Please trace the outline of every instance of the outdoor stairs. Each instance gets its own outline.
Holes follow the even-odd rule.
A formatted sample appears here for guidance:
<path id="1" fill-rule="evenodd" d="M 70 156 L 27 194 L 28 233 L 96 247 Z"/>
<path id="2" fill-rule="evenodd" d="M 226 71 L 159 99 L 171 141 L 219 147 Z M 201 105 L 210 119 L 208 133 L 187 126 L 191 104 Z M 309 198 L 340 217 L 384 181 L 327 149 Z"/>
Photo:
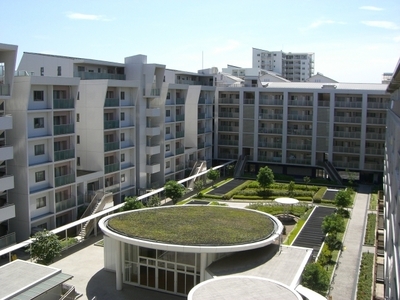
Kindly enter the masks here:
<path id="1" fill-rule="evenodd" d="M 325 169 L 331 179 L 339 184 L 342 184 L 342 179 L 340 175 L 336 169 L 330 161 L 326 160 L 319 164 Z"/>
<path id="2" fill-rule="evenodd" d="M 247 161 L 248 157 L 243 155 L 240 155 L 235 166 L 234 173 L 234 178 L 237 178 L 241 176 L 245 165 Z"/>
<path id="3" fill-rule="evenodd" d="M 196 161 L 195 165 L 194 165 L 190 174 L 189 177 L 199 174 L 199 173 L 204 171 L 208 169 L 207 168 L 206 161 Z M 196 177 L 191 180 L 188 186 L 188 188 L 194 189 L 194 185 L 195 181 L 200 177 Z"/>
<path id="4" fill-rule="evenodd" d="M 316 207 L 305 224 L 300 232 L 297 237 L 292 244 L 292 246 L 311 248 L 313 249 L 313 255 L 314 259 L 316 257 L 323 242 L 326 235 L 322 231 L 322 223 L 324 218 L 329 215 L 335 212 L 335 208 L 327 207 Z"/>

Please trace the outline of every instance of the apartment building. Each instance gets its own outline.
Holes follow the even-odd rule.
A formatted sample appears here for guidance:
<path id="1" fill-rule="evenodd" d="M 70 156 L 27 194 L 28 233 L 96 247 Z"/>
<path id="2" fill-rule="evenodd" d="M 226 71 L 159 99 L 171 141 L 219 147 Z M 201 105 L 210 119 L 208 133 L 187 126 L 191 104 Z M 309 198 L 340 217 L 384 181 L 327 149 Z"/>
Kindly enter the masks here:
<path id="1" fill-rule="evenodd" d="M 16 236 L 9 226 L 10 219 L 15 218 L 15 205 L 10 202 L 8 191 L 14 188 L 14 176 L 10 175 L 7 165 L 9 160 L 13 159 L 13 148 L 7 139 L 7 133 L 13 126 L 13 119 L 6 109 L 11 100 L 14 81 L 14 75 L 17 53 L 17 46 L 6 44 L 0 44 L 0 249 L 4 248 L 16 242 Z"/>
<path id="2" fill-rule="evenodd" d="M 400 250 L 399 246 L 400 230 L 400 204 L 399 200 L 400 180 L 400 142 L 399 138 L 400 134 L 400 59 L 396 67 L 389 84 L 387 90 L 391 95 L 391 105 L 387 115 L 387 124 L 386 145 L 384 175 L 384 225 L 383 223 L 384 230 L 383 234 L 384 244 L 384 270 L 383 274 L 384 288 L 384 293 L 385 299 L 400 299 L 400 287 L 399 283 L 400 275 Z"/>
<path id="3" fill-rule="evenodd" d="M 282 51 L 269 51 L 256 48 L 252 48 L 252 67 L 274 72 L 287 79 L 293 82 L 304 82 L 314 74 L 314 53 L 286 53 Z"/>
<path id="4" fill-rule="evenodd" d="M 260 165 L 267 164 L 279 173 L 301 176 L 323 176 L 323 167 L 328 171 L 350 171 L 359 173 L 362 181 L 381 182 L 385 144 L 386 113 L 390 99 L 386 92 L 386 85 L 378 84 L 351 84 L 341 83 L 329 84 L 309 82 L 305 83 L 271 82 L 262 88 L 240 87 L 218 87 L 215 108 L 215 127 L 214 160 L 221 161 L 241 157 L 243 161 L 243 168 L 240 172 L 256 173 Z M 329 174 L 332 178 L 336 174 Z"/>

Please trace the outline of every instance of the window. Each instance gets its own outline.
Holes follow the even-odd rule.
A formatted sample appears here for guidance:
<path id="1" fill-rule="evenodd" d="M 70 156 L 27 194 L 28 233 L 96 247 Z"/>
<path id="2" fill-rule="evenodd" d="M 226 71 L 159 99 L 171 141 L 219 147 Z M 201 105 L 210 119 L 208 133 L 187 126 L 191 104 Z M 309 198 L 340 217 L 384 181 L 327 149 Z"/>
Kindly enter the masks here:
<path id="1" fill-rule="evenodd" d="M 44 148 L 44 144 L 39 144 L 41 145 L 35 145 L 34 148 L 35 156 L 39 155 L 43 155 L 45 153 Z"/>
<path id="2" fill-rule="evenodd" d="M 170 127 L 166 127 L 166 134 L 170 134 Z"/>
<path id="3" fill-rule="evenodd" d="M 125 120 L 125 112 L 121 112 L 120 116 L 120 120 L 123 121 Z"/>
<path id="4" fill-rule="evenodd" d="M 46 206 L 46 198 L 45 196 L 43 197 L 37 198 L 36 201 L 36 209 L 38 209 Z"/>
<path id="5" fill-rule="evenodd" d="M 121 159 L 120 158 L 121 162 L 124 162 L 125 160 L 125 153 L 121 153 L 121 157 L 120 155 Z"/>
<path id="6" fill-rule="evenodd" d="M 44 67 L 41 67 L 40 70 L 40 76 L 44 76 Z"/>
<path id="7" fill-rule="evenodd" d="M 171 162 L 167 161 L 165 166 L 167 170 L 169 167 L 170 169 L 170 163 Z"/>
<path id="8" fill-rule="evenodd" d="M 77 144 L 80 144 L 80 137 L 81 136 L 77 135 Z"/>
<path id="9" fill-rule="evenodd" d="M 44 171 L 39 171 L 35 173 L 35 182 L 40 182 L 45 180 L 45 171 L 43 170 Z"/>
<path id="10" fill-rule="evenodd" d="M 42 117 L 40 118 L 34 118 L 34 128 L 44 128 L 44 118 Z"/>
<path id="11" fill-rule="evenodd" d="M 166 117 L 170 117 L 170 110 L 166 110 Z"/>
<path id="12" fill-rule="evenodd" d="M 77 166 L 80 166 L 80 157 L 77 157 Z"/>
<path id="13" fill-rule="evenodd" d="M 57 76 L 61 76 L 61 66 L 58 66 L 57 69 Z"/>
<path id="14" fill-rule="evenodd" d="M 121 91 L 120 96 L 121 100 L 125 100 L 125 92 L 123 91 Z"/>
<path id="15" fill-rule="evenodd" d="M 170 151 L 170 145 L 168 144 L 166 144 L 165 149 L 166 152 Z"/>
<path id="16" fill-rule="evenodd" d="M 125 174 L 121 174 L 121 183 L 125 182 Z"/>
<path id="17" fill-rule="evenodd" d="M 77 100 L 81 100 L 79 99 L 80 97 L 79 91 L 77 95 Z"/>
<path id="18" fill-rule="evenodd" d="M 34 91 L 33 94 L 34 101 L 44 101 L 44 91 Z"/>
<path id="19" fill-rule="evenodd" d="M 80 114 L 78 113 L 77 112 L 76 117 L 77 122 L 80 122 Z"/>
<path id="20" fill-rule="evenodd" d="M 125 141 L 125 133 L 121 133 L 120 135 L 120 139 L 121 141 Z"/>

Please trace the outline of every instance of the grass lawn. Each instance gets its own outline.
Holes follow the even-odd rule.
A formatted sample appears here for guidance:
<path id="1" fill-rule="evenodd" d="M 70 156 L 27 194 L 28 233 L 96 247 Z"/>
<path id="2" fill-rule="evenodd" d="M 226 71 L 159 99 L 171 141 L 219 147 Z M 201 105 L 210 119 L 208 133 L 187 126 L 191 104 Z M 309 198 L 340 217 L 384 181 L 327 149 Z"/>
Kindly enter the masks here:
<path id="1" fill-rule="evenodd" d="M 372 294 L 372 290 L 371 286 L 373 285 L 373 272 L 374 254 L 372 253 L 363 253 L 360 268 L 359 278 L 357 288 L 357 299 L 371 299 Z"/>
<path id="2" fill-rule="evenodd" d="M 274 223 L 268 216 L 255 211 L 244 210 L 218 206 L 184 206 L 177 206 L 165 207 L 154 209 L 147 209 L 137 210 L 111 218 L 108 223 L 109 228 L 124 235 L 135 238 L 162 242 L 183 245 L 212 245 L 216 246 L 231 245 L 247 243 L 264 239 L 270 236 L 274 230 Z"/>
<path id="3" fill-rule="evenodd" d="M 376 214 L 371 214 L 370 212 L 367 217 L 367 223 L 365 235 L 365 240 L 364 244 L 373 246 L 375 243 L 375 237 L 376 219 Z"/>
<path id="4" fill-rule="evenodd" d="M 369 208 L 371 210 L 376 210 L 377 208 L 378 201 L 378 197 L 377 193 L 374 193 L 370 195 L 370 199 Z"/>

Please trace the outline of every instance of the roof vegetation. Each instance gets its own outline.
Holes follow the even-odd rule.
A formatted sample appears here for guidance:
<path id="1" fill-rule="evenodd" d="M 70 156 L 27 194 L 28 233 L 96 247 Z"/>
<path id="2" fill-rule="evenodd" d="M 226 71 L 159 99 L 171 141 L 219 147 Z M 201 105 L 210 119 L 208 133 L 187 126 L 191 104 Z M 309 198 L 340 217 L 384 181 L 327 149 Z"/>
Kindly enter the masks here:
<path id="1" fill-rule="evenodd" d="M 116 216 L 110 219 L 108 223 L 108 228 L 128 237 L 181 245 L 224 246 L 248 243 L 268 238 L 274 232 L 274 223 L 268 216 L 255 211 L 216 206 L 174 206 L 154 209 L 148 209 L 136 210 L 129 213 Z"/>

